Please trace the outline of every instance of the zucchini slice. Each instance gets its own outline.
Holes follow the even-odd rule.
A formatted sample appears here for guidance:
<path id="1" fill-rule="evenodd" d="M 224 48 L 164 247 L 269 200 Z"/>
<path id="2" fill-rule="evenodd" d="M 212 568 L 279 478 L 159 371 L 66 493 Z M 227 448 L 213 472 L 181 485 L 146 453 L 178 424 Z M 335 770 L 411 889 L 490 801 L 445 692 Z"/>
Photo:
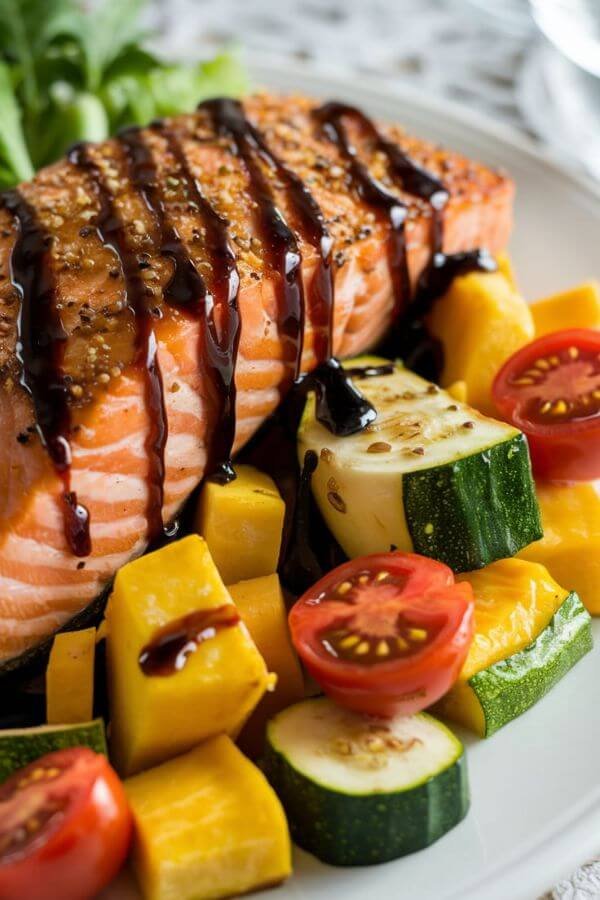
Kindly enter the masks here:
<path id="1" fill-rule="evenodd" d="M 316 452 L 320 459 L 312 478 L 313 493 L 327 525 L 349 557 L 388 551 L 391 545 L 438 559 L 458 572 L 480 568 L 497 559 L 511 556 L 542 534 L 526 438 L 514 427 L 484 416 L 398 364 L 391 372 L 361 379 L 357 384 L 377 411 L 377 420 L 361 433 L 338 438 L 315 419 L 315 395 L 309 395 L 298 432 L 298 451 L 301 464 L 308 449 Z M 348 363 L 351 367 L 381 366 L 387 361 L 372 357 L 363 357 Z"/>
<path id="2" fill-rule="evenodd" d="M 437 704 L 436 711 L 441 715 L 469 728 L 482 737 L 488 737 L 533 706 L 592 648 L 591 618 L 575 592 L 568 592 L 558 585 L 543 566 L 516 559 L 500 560 L 485 569 L 461 577 L 472 584 L 475 596 L 475 636 L 459 679 L 447 695 Z"/>
<path id="3" fill-rule="evenodd" d="M 0 730 L 0 783 L 6 780 L 14 771 L 27 765 L 31 762 L 50 752 L 80 746 L 86 746 L 99 753 L 107 754 L 104 723 L 102 719 L 96 719 L 87 723 L 63 725 L 49 725 L 27 728 Z"/>
<path id="4" fill-rule="evenodd" d="M 295 842 L 326 863 L 342 866 L 367 865 L 384 862 L 416 851 L 433 843 L 463 819 L 470 807 L 465 755 L 461 743 L 446 727 L 427 714 L 381 720 L 359 715 L 338 707 L 325 697 L 303 701 L 278 714 L 268 725 L 264 770 L 283 803 Z"/>

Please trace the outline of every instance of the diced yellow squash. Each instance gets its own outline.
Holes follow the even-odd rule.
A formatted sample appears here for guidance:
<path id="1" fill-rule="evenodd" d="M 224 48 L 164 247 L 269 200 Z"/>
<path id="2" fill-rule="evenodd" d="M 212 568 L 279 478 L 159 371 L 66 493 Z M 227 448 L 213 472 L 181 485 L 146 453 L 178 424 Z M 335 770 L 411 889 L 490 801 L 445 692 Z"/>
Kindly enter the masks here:
<path id="1" fill-rule="evenodd" d="M 237 733 L 262 696 L 270 681 L 266 666 L 243 621 L 224 627 L 200 643 L 187 658 L 183 667 L 169 674 L 145 674 L 140 663 L 141 652 L 160 634 L 162 628 L 200 610 L 209 610 L 233 604 L 212 560 L 205 541 L 195 534 L 125 565 L 118 573 L 107 611 L 108 628 L 107 643 L 108 673 L 111 720 L 111 751 L 120 774 L 129 775 L 183 752 L 200 742 L 222 732 Z"/>
<path id="2" fill-rule="evenodd" d="M 544 566 L 517 559 L 506 559 L 497 561 L 482 569 L 456 576 L 458 581 L 467 581 L 472 585 L 475 599 L 475 635 L 458 681 L 437 706 L 437 713 L 468 728 L 482 737 L 486 734 L 485 716 L 476 694 L 468 682 L 476 674 L 524 649 L 544 630 L 569 593 L 550 576 Z"/>
<path id="3" fill-rule="evenodd" d="M 461 403 L 467 403 L 468 401 L 467 386 L 465 381 L 461 380 L 454 382 L 446 388 L 447 391 L 453 399 Z"/>
<path id="4" fill-rule="evenodd" d="M 560 330 L 572 328 L 587 328 L 600 329 L 600 287 L 596 281 L 585 282 L 565 291 L 535 302 L 531 307 L 537 337 Z"/>
<path id="5" fill-rule="evenodd" d="M 543 564 L 558 582 L 577 592 L 582 601 L 592 615 L 600 615 L 600 483 L 582 483 L 568 485 L 538 483 L 536 489 L 541 513 L 544 535 L 541 539 L 527 546 L 517 555 L 521 558 Z"/>
<path id="6" fill-rule="evenodd" d="M 445 387 L 457 381 L 465 381 L 469 404 L 487 415 L 497 415 L 490 392 L 494 377 L 505 360 L 534 337 L 534 325 L 529 306 L 500 272 L 490 273 L 472 273 L 455 279 L 447 293 L 435 303 L 428 320 L 430 332 L 442 342 L 444 353 L 444 366 L 440 383 Z"/>
<path id="7" fill-rule="evenodd" d="M 508 253 L 505 251 L 497 255 L 496 260 L 498 267 L 498 269 L 510 284 L 511 286 L 516 288 L 516 280 L 512 263 L 512 261 Z"/>
<path id="8" fill-rule="evenodd" d="M 96 633 L 95 627 L 77 631 L 60 633 L 55 636 L 49 658 L 46 674 L 46 703 L 48 724 L 74 724 L 91 720 L 93 711 L 95 653 Z"/>
<path id="9" fill-rule="evenodd" d="M 204 538 L 224 582 L 230 584 L 243 580 L 272 574 L 276 571 L 280 551 L 285 511 L 285 505 L 273 480 L 266 474 L 250 466 L 240 464 L 236 469 L 237 478 L 227 484 L 205 481 L 199 499 L 195 527 Z"/>
<path id="10" fill-rule="evenodd" d="M 219 736 L 183 755 L 127 780 L 124 786 L 133 812 L 135 827 L 133 866 L 145 900 L 215 900 L 278 884 L 291 874 L 291 847 L 286 819 L 278 799 L 263 775 L 235 746 L 227 736 Z"/>
<path id="11" fill-rule="evenodd" d="M 250 756 L 257 756 L 262 751 L 267 720 L 278 712 L 304 697 L 304 683 L 302 671 L 290 638 L 287 621 L 287 612 L 278 576 L 274 574 L 240 582 L 229 587 L 230 594 L 238 609 L 270 671 L 278 676 L 274 691 L 266 693 L 242 730 L 238 743 Z"/>

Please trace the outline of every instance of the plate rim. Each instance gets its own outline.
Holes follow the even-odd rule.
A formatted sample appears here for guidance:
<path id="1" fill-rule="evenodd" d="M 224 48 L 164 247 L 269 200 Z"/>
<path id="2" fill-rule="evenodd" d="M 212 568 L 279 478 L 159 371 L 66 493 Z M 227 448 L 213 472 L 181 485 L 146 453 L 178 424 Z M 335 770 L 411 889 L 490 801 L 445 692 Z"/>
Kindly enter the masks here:
<path id="1" fill-rule="evenodd" d="M 286 55 L 268 54 L 254 55 L 249 52 L 246 56 L 251 77 L 264 84 L 275 83 L 278 75 L 302 81 L 322 82 L 328 94 L 338 89 L 346 90 L 356 84 L 362 94 L 411 106 L 428 115 L 447 119 L 487 138 L 494 138 L 516 153 L 527 157 L 529 162 L 541 163 L 563 180 L 567 180 L 597 212 L 600 219 L 600 183 L 594 183 L 586 173 L 566 164 L 564 159 L 508 123 L 497 121 L 488 114 L 472 109 L 452 99 L 436 96 L 413 84 L 396 79 L 391 81 L 375 74 L 347 72 L 314 60 L 292 62 Z M 532 841 L 512 853 L 508 853 L 481 876 L 460 890 L 460 900 L 506 900 L 507 895 L 516 900 L 529 900 L 552 888 L 558 881 L 598 854 L 600 850 L 600 841 L 594 836 L 600 829 L 600 785 L 584 801 L 569 808 L 568 814 L 554 820 L 553 826 L 536 835 Z M 448 898 L 458 898 L 459 894 L 448 894 Z"/>

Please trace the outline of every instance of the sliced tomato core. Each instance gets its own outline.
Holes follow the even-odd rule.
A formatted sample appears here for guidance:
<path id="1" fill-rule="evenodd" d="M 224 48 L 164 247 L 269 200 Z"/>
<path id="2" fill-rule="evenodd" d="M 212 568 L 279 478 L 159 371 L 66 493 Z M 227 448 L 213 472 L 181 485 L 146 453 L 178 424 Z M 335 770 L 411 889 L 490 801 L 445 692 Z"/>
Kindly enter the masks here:
<path id="1" fill-rule="evenodd" d="M 70 803 L 70 797 L 61 791 L 52 790 L 52 786 L 63 774 L 65 769 L 59 760 L 48 764 L 43 761 L 29 766 L 17 777 L 10 779 L 0 790 L 0 807 L 3 812 L 0 824 L 0 863 L 17 853 L 21 853 L 31 845 L 42 831 L 47 832 L 58 824 L 58 820 Z"/>
<path id="2" fill-rule="evenodd" d="M 532 360 L 522 362 L 520 367 L 509 375 L 508 384 L 517 391 L 517 397 L 521 405 L 521 414 L 532 422 L 548 425 L 587 419 L 600 415 L 600 357 L 594 348 L 578 346 L 574 343 L 547 354 L 541 354 Z"/>
<path id="3" fill-rule="evenodd" d="M 322 629 L 318 636 L 324 650 L 334 657 L 363 665 L 370 665 L 387 662 L 419 652 L 436 637 L 442 626 L 441 622 L 428 623 L 426 628 L 422 623 L 415 623 L 413 615 L 401 609 L 401 594 L 406 584 L 407 578 L 392 575 L 384 569 L 377 572 L 364 571 L 339 583 L 331 594 L 321 600 L 333 620 L 331 626 Z"/>

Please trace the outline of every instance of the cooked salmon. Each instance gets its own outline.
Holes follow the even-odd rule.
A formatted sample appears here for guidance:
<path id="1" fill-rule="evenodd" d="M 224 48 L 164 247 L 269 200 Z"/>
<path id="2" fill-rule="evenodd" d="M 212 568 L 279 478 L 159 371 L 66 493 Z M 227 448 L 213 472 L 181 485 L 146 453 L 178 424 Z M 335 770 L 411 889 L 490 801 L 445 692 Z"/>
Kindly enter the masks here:
<path id="1" fill-rule="evenodd" d="M 276 407 L 294 376 L 294 344 L 282 304 L 282 275 L 275 268 L 248 162 L 206 108 L 139 132 L 153 164 L 145 189 L 133 176 L 131 155 L 122 139 L 85 147 L 85 166 L 75 155 L 41 171 L 32 182 L 19 186 L 20 208 L 9 197 L 0 210 L 0 428 L 3 436 L 0 464 L 0 661 L 17 657 L 79 613 L 108 584 L 119 567 L 146 549 L 152 529 L 149 498 L 158 496 L 161 519 L 168 523 L 204 475 L 216 432 L 223 427 L 223 403 L 202 351 L 203 320 L 164 299 L 182 252 L 208 302 L 223 295 L 211 227 L 200 199 L 214 211 L 216 223 L 226 223 L 231 274 L 235 272 L 239 346 L 234 376 L 235 448 L 239 449 Z M 352 174 L 353 159 L 319 126 L 311 99 L 260 94 L 243 101 L 245 116 L 285 171 L 257 150 L 254 164 L 278 216 L 296 241 L 300 285 L 295 290 L 308 292 L 320 262 L 319 250 L 307 235 L 289 191 L 289 172 L 302 181 L 319 209 L 332 245 L 330 256 L 334 279 L 333 351 L 339 356 L 356 354 L 375 344 L 389 326 L 395 306 L 389 247 L 392 224 L 357 187 Z M 449 195 L 443 214 L 443 252 L 452 253 L 483 245 L 494 253 L 505 246 L 511 228 L 513 185 L 505 175 L 408 135 L 398 126 L 380 125 L 380 133 L 441 182 Z M 349 115 L 343 126 L 362 163 L 384 191 L 394 193 L 406 211 L 405 234 L 408 271 L 413 287 L 431 259 L 434 218 L 431 203 L 406 191 L 390 169 L 390 161 L 357 119 Z M 140 362 L 140 313 L 129 296 L 133 284 L 144 303 L 145 353 L 154 340 L 153 371 L 163 395 L 165 420 L 161 435 L 148 386 L 148 370 Z M 67 399 L 61 417 L 68 417 L 68 444 L 61 467 L 48 445 L 47 401 L 53 390 Z M 70 516 L 89 515 L 89 542 L 77 556 L 65 528 L 65 509 L 71 502 Z M 318 318 L 308 312 L 303 321 L 302 371 L 315 366 Z M 23 248 L 24 205 L 37 222 L 37 250 Z M 214 303 L 214 326 L 221 338 L 228 327 L 225 300 Z M 156 446 L 163 440 L 164 472 L 157 472 Z M 70 501 L 65 500 L 67 466 Z M 47 326 L 34 334 L 41 317 Z"/>

